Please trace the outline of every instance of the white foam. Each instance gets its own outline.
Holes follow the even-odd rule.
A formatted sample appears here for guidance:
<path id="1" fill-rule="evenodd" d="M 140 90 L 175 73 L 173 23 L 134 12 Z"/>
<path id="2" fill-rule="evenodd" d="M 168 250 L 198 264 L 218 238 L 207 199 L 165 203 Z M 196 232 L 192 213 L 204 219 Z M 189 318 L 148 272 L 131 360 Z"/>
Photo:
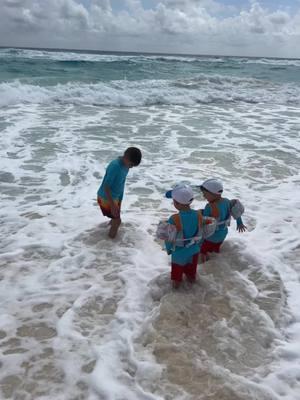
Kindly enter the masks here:
<path id="1" fill-rule="evenodd" d="M 58 84 L 54 86 L 41 86 L 22 83 L 18 81 L 0 83 L 0 107 L 12 106 L 22 104 L 75 104 L 101 106 L 132 106 L 171 105 L 182 105 L 195 106 L 200 103 L 202 104 L 247 103 L 300 104 L 300 91 L 297 86 L 286 84 L 278 85 L 249 78 L 244 79 L 232 77 L 226 77 L 215 75 L 208 76 L 203 74 L 191 79 L 170 81 L 166 80 L 116 81 L 96 83 L 92 84 L 76 83 Z"/>
<path id="2" fill-rule="evenodd" d="M 292 66 L 299 67 L 300 65 L 300 60 L 298 59 L 278 59 L 260 58 L 256 58 L 254 59 L 245 59 L 244 58 L 243 63 L 254 64 L 261 64 L 273 66 L 284 67 Z"/>
<path id="3" fill-rule="evenodd" d="M 2 182 L 1 235 L 1 313 L 7 315 L 0 323 L 8 338 L 19 337 L 20 345 L 3 345 L 5 350 L 21 348 L 26 351 L 3 357 L 2 379 L 8 374 L 18 374 L 18 379 L 38 385 L 31 390 L 35 393 L 44 388 L 44 398 L 103 398 L 117 400 L 122 395 L 127 399 L 163 399 L 170 393 L 177 393 L 177 398 L 188 398 L 180 384 L 170 382 L 163 366 L 157 363 L 152 352 L 156 330 L 154 324 L 160 312 L 160 305 L 170 293 L 168 257 L 154 240 L 155 227 L 159 219 L 174 212 L 172 205 L 162 194 L 178 180 L 187 180 L 195 184 L 210 176 L 222 176 L 227 197 L 239 197 L 246 207 L 245 222 L 256 229 L 242 236 L 231 227 L 224 267 L 224 284 L 232 285 L 224 299 L 234 305 L 237 318 L 254 328 L 260 322 L 261 343 L 270 343 L 267 368 L 247 369 L 247 377 L 216 362 L 218 353 L 209 353 L 209 348 L 200 348 L 208 354 L 204 365 L 214 377 L 225 377 L 234 390 L 252 398 L 275 399 L 285 394 L 286 399 L 295 399 L 299 389 L 298 377 L 299 353 L 299 296 L 298 291 L 299 201 L 296 194 L 299 188 L 299 145 L 298 140 L 299 108 L 282 105 L 203 105 L 196 107 L 177 106 L 121 109 L 89 106 L 87 99 L 95 96 L 96 89 L 105 87 L 72 85 L 44 89 L 39 100 L 29 100 L 36 95 L 33 89 L 26 104 L 12 102 L 10 108 L 0 110 L 0 118 L 6 118 L 7 126 L 3 132 L 4 144 L 1 148 L 0 169 L 13 175 L 11 182 Z M 130 171 L 124 202 L 124 224 L 116 243 L 106 240 L 107 229 L 95 203 L 95 194 L 106 163 L 131 144 L 141 146 L 145 158 L 140 167 Z M 257 269 L 273 283 L 275 273 L 279 274 L 288 293 L 287 308 L 278 299 L 278 307 L 269 314 L 258 302 L 259 298 L 268 298 L 268 293 L 251 278 L 250 273 Z M 234 350 L 243 352 L 237 332 L 226 320 L 219 320 L 212 328 L 220 353 Z M 178 294 L 184 312 L 185 299 L 197 301 L 201 306 L 202 287 L 219 293 L 215 275 L 201 275 L 200 284 L 190 296 L 188 288 Z M 47 101 L 55 93 L 56 99 L 83 96 L 82 102 Z M 31 357 L 35 357 L 34 366 L 25 374 L 22 362 L 31 362 Z M 15 385 L 13 394 L 23 395 L 22 386 Z M 38 327 L 32 333 L 20 329 L 29 325 Z M 204 206 L 200 196 L 195 200 L 195 207 Z M 174 296 L 171 311 L 178 305 Z M 50 347 L 54 353 L 43 356 Z M 192 301 L 187 311 L 194 311 Z M 39 329 L 40 322 L 47 326 Z"/>

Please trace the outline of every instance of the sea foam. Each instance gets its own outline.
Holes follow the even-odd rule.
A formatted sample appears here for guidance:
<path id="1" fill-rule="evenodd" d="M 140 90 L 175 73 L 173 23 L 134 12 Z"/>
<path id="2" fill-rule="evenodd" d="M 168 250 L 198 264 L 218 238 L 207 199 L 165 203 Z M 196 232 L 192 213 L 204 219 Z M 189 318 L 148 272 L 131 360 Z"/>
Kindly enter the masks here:
<path id="1" fill-rule="evenodd" d="M 300 101 L 300 88 L 287 84 L 283 85 L 275 84 L 254 79 L 245 79 L 215 75 L 209 76 L 201 75 L 192 79 L 165 80 L 117 81 L 93 83 L 89 84 L 73 82 L 51 86 L 40 86 L 17 81 L 0 83 L 0 107 L 24 104 L 76 104 L 100 106 L 119 106 L 124 107 L 162 105 L 179 105 L 194 106 L 198 104 L 237 104 L 241 103 L 292 104 L 298 105 Z"/>

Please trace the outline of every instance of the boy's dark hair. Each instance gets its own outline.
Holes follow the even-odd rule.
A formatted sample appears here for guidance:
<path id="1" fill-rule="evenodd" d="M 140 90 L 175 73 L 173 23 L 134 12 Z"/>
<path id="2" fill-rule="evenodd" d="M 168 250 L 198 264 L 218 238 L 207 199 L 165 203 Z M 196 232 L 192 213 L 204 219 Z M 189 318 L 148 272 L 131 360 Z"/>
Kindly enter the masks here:
<path id="1" fill-rule="evenodd" d="M 140 150 L 138 148 L 134 147 L 130 147 L 125 150 L 124 155 L 134 166 L 138 166 L 140 163 L 142 158 L 142 154 Z"/>

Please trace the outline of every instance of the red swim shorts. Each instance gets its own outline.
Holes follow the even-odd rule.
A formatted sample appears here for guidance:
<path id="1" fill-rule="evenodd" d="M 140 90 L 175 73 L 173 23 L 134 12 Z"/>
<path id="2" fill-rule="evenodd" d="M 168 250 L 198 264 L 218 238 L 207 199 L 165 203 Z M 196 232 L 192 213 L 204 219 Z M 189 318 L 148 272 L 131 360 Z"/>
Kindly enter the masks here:
<path id="1" fill-rule="evenodd" d="M 111 213 L 111 209 L 110 205 L 107 200 L 103 199 L 100 197 L 98 197 L 97 200 L 99 206 L 102 212 L 103 216 L 105 216 L 112 219 L 117 219 Z M 121 202 L 119 201 L 115 201 L 116 205 L 121 209 Z"/>
<path id="2" fill-rule="evenodd" d="M 200 253 L 203 254 L 211 253 L 212 252 L 219 253 L 220 249 L 221 246 L 223 242 L 216 243 L 205 240 L 204 240 L 203 244 L 202 242 Z"/>
<path id="3" fill-rule="evenodd" d="M 171 264 L 171 280 L 178 282 L 182 281 L 183 274 L 185 274 L 186 275 L 188 279 L 192 280 L 192 281 L 196 279 L 197 268 L 199 253 L 198 253 L 193 256 L 192 261 L 191 263 L 185 265 L 181 265 L 174 263 Z"/>

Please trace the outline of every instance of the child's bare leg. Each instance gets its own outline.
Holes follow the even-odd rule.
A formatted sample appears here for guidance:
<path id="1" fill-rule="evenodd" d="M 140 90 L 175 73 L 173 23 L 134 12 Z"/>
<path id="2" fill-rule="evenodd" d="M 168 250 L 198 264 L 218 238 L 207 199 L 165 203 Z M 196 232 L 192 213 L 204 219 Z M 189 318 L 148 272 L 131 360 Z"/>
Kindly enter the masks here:
<path id="1" fill-rule="evenodd" d="M 173 280 L 172 283 L 172 285 L 174 289 L 178 289 L 180 287 L 181 283 L 182 282 L 178 281 Z"/>
<path id="2" fill-rule="evenodd" d="M 203 253 L 199 254 L 201 255 L 201 261 L 203 264 L 209 260 L 209 258 L 208 254 L 204 254 Z"/>
<path id="3" fill-rule="evenodd" d="M 116 219 L 112 219 L 111 222 L 109 233 L 110 234 L 108 234 L 111 239 L 114 239 L 116 236 L 119 228 L 121 224 L 121 219 L 119 218 L 114 218 Z"/>

